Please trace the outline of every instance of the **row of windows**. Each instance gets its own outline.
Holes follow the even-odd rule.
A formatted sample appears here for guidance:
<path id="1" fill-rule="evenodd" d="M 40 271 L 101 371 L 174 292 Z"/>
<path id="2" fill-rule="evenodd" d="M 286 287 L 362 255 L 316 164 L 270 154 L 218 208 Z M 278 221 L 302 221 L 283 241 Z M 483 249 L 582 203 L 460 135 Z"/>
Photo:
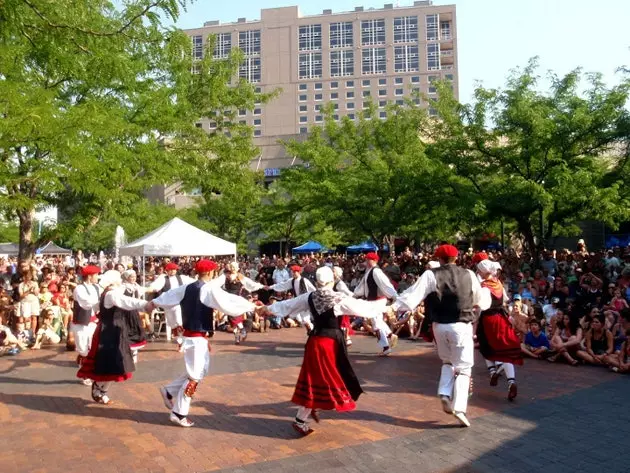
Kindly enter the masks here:
<path id="1" fill-rule="evenodd" d="M 338 89 L 341 85 L 345 85 L 346 88 L 354 88 L 356 83 L 360 82 L 362 87 L 368 87 L 372 86 L 372 79 L 364 79 L 360 81 L 350 80 L 343 82 L 333 81 L 329 83 L 329 89 Z M 380 87 L 388 84 L 388 78 L 380 78 L 373 84 L 378 84 Z M 314 90 L 323 90 L 324 86 L 323 82 L 317 82 L 313 84 Z M 403 77 L 395 77 L 393 83 L 399 85 L 404 84 L 405 78 Z M 420 76 L 410 76 L 409 81 L 413 84 L 420 83 Z M 308 90 L 308 83 L 300 83 L 298 87 L 300 91 L 304 91 Z M 447 80 L 453 80 L 453 74 L 446 74 L 445 76 Z M 433 81 L 437 80 L 438 76 L 429 76 L 429 81 Z"/>
<path id="2" fill-rule="evenodd" d="M 419 46 L 415 45 L 394 46 L 394 72 L 398 73 L 405 72 L 416 72 L 420 70 L 420 61 Z M 385 74 L 387 70 L 387 48 L 366 48 L 361 50 L 361 71 L 363 75 L 370 75 Z M 330 77 L 341 77 L 355 75 L 355 58 L 353 50 L 330 51 Z M 314 79 L 323 77 L 323 53 L 319 52 L 299 53 L 298 69 L 299 79 Z M 439 43 L 428 43 L 426 49 L 428 70 L 439 70 L 441 67 Z"/>

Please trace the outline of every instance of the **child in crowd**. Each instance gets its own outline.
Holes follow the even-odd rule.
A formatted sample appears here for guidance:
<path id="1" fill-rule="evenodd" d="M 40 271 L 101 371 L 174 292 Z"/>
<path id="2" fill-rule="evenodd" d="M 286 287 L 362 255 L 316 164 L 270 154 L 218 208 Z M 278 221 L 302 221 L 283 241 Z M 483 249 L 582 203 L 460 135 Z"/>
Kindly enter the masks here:
<path id="1" fill-rule="evenodd" d="M 47 342 L 53 344 L 57 344 L 62 340 L 58 333 L 60 323 L 59 319 L 55 319 L 55 315 L 52 309 L 47 309 L 43 311 L 42 320 L 42 324 L 40 329 L 38 330 L 36 339 L 32 349 L 37 350 L 41 349 L 42 342 Z"/>
<path id="2" fill-rule="evenodd" d="M 21 346 L 30 346 L 33 341 L 33 335 L 31 331 L 27 329 L 25 319 L 24 317 L 19 317 L 16 326 L 16 331 L 15 336 L 19 342 Z"/>
<path id="3" fill-rule="evenodd" d="M 630 328 L 626 330 L 626 339 L 623 343 L 620 350 L 617 355 L 617 359 L 611 359 L 610 362 L 612 370 L 615 372 L 627 374 L 630 373 Z"/>
<path id="4" fill-rule="evenodd" d="M 522 353 L 530 357 L 538 359 L 543 358 L 545 354 L 549 353 L 550 345 L 548 338 L 542 330 L 540 323 L 537 319 L 533 317 L 529 319 L 528 324 L 529 330 L 525 336 L 524 342 L 521 346 Z"/>
<path id="5" fill-rule="evenodd" d="M 52 301 L 53 295 L 49 288 L 48 283 L 41 283 L 39 293 L 38 299 L 39 298 L 40 309 L 43 313 L 43 311 L 48 308 L 52 305 Z"/>

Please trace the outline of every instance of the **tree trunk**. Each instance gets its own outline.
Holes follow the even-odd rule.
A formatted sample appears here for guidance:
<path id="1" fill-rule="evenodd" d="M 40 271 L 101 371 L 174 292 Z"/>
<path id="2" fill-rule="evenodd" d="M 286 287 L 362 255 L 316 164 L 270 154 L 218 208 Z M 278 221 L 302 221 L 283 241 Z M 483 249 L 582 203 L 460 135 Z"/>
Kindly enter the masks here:
<path id="1" fill-rule="evenodd" d="M 524 238 L 526 245 L 526 249 L 530 254 L 535 255 L 536 253 L 536 245 L 534 236 L 534 232 L 530 221 L 526 219 L 518 219 L 517 222 L 518 226 L 518 230 Z"/>
<path id="2" fill-rule="evenodd" d="M 18 212 L 19 222 L 19 262 L 30 262 L 34 256 L 35 250 L 32 235 L 33 225 L 35 218 L 35 210 L 26 210 Z"/>

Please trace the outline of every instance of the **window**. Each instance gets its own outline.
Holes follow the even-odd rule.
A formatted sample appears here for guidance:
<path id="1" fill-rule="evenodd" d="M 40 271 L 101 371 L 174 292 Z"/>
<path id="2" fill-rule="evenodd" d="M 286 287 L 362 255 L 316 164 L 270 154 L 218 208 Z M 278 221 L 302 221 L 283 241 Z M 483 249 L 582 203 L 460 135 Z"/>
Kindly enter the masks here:
<path id="1" fill-rule="evenodd" d="M 308 117 L 306 116 L 300 116 L 299 121 L 301 123 L 307 123 L 308 119 Z"/>
<path id="2" fill-rule="evenodd" d="M 354 81 L 346 81 L 346 88 L 353 88 L 354 86 Z"/>
<path id="3" fill-rule="evenodd" d="M 380 78 L 378 82 L 379 85 L 386 85 L 387 83 L 387 79 L 383 78 Z"/>
<path id="4" fill-rule="evenodd" d="M 260 126 L 261 124 L 261 119 L 254 119 L 253 124 L 255 126 Z"/>
<path id="5" fill-rule="evenodd" d="M 319 123 L 323 121 L 323 119 L 322 115 L 316 115 L 315 118 L 315 122 Z"/>
<path id="6" fill-rule="evenodd" d="M 354 51 L 351 50 L 330 51 L 330 73 L 332 77 L 336 77 L 349 76 L 354 74 Z"/>
<path id="7" fill-rule="evenodd" d="M 322 53 L 301 53 L 299 56 L 299 79 L 322 78 Z"/>
<path id="8" fill-rule="evenodd" d="M 299 84 L 299 90 L 302 91 L 306 91 L 308 89 L 308 85 L 306 83 L 303 83 Z"/>
<path id="9" fill-rule="evenodd" d="M 432 107 L 430 107 L 429 110 L 429 115 L 432 116 L 437 116 L 438 114 L 436 109 Z"/>
<path id="10" fill-rule="evenodd" d="M 386 100 L 383 100 L 379 101 L 379 108 L 383 108 L 386 107 L 387 103 L 387 101 Z"/>
<path id="11" fill-rule="evenodd" d="M 431 94 L 435 94 L 437 93 L 437 89 L 435 85 L 435 83 L 438 79 L 438 76 L 429 76 L 428 79 L 429 84 L 428 93 Z"/>
<path id="12" fill-rule="evenodd" d="M 396 100 L 396 105 L 404 105 L 404 100 Z"/>
<path id="13" fill-rule="evenodd" d="M 317 101 L 321 101 L 323 98 L 323 94 L 319 93 L 321 94 L 315 94 L 314 99 Z"/>
<path id="14" fill-rule="evenodd" d="M 399 77 L 395 78 L 395 83 L 396 85 L 400 85 L 403 84 L 404 80 L 402 77 Z"/>
<path id="15" fill-rule="evenodd" d="M 346 109 L 349 110 L 353 110 L 355 108 L 355 104 L 353 102 L 350 102 L 346 103 Z"/>
<path id="16" fill-rule="evenodd" d="M 262 131 L 260 129 L 256 129 L 255 131 L 254 129 L 254 136 L 256 137 L 260 137 L 262 135 Z"/>
<path id="17" fill-rule="evenodd" d="M 353 26 L 352 22 L 339 22 L 335 23 L 330 23 L 330 49 L 353 47 Z"/>
<path id="18" fill-rule="evenodd" d="M 260 55 L 261 49 L 261 34 L 260 30 L 250 30 L 239 32 L 239 47 L 243 52 L 247 56 Z"/>
<path id="19" fill-rule="evenodd" d="M 211 121 L 210 123 L 209 121 L 209 128 L 213 129 L 217 128 L 217 126 L 216 122 Z"/>
<path id="20" fill-rule="evenodd" d="M 255 93 L 257 94 L 261 94 L 262 92 L 262 88 L 260 87 L 255 87 Z"/>
<path id="21" fill-rule="evenodd" d="M 370 97 L 371 95 L 370 91 L 369 90 L 365 90 L 363 91 L 363 95 L 364 99 L 366 97 Z"/>
<path id="22" fill-rule="evenodd" d="M 247 110 L 245 109 L 239 109 L 238 115 L 241 116 L 245 116 L 247 114 Z"/>
<path id="23" fill-rule="evenodd" d="M 367 48 L 362 50 L 362 74 L 384 74 L 386 71 L 386 48 Z"/>
<path id="24" fill-rule="evenodd" d="M 337 103 L 333 104 L 333 108 L 334 110 L 338 110 L 339 109 L 339 105 L 340 104 Z"/>
<path id="25" fill-rule="evenodd" d="M 370 87 L 371 83 L 372 82 L 368 79 L 364 79 L 362 82 L 362 86 L 365 87 Z"/>
<path id="26" fill-rule="evenodd" d="M 193 49 L 193 59 L 196 60 L 201 60 L 203 57 L 203 38 L 201 35 L 197 35 L 192 37 Z"/>
<path id="27" fill-rule="evenodd" d="M 299 101 L 302 102 L 306 101 L 307 99 L 307 95 L 299 95 Z"/>
<path id="28" fill-rule="evenodd" d="M 454 79 L 454 75 L 452 74 L 446 74 L 445 77 L 445 79 L 449 81 L 453 81 Z"/>
<path id="29" fill-rule="evenodd" d="M 322 33 L 320 23 L 315 25 L 308 25 L 299 27 L 299 51 L 316 50 L 322 50 Z"/>
<path id="30" fill-rule="evenodd" d="M 420 83 L 420 77 L 418 76 L 412 76 L 411 79 L 411 83 L 418 84 L 416 83 Z"/>
<path id="31" fill-rule="evenodd" d="M 400 88 L 396 89 L 395 90 L 395 95 L 400 96 L 404 94 L 404 89 Z"/>
<path id="32" fill-rule="evenodd" d="M 320 112 L 322 107 L 322 105 L 320 104 L 314 106 L 314 111 L 316 112 Z"/>
<path id="33" fill-rule="evenodd" d="M 439 43 L 428 43 L 427 46 L 427 66 L 428 70 L 440 70 L 440 48 Z"/>
<path id="34" fill-rule="evenodd" d="M 245 58 L 243 62 L 239 68 L 239 78 L 245 79 L 251 83 L 256 83 L 260 82 L 261 78 L 261 59 L 258 57 L 249 57 Z"/>
<path id="35" fill-rule="evenodd" d="M 353 97 L 355 96 L 353 91 L 348 91 L 346 94 L 346 98 L 349 99 L 355 98 Z"/>
<path id="36" fill-rule="evenodd" d="M 215 39 L 215 43 L 213 55 L 214 59 L 223 59 L 228 57 L 231 51 L 232 42 L 231 37 L 231 33 L 217 33 Z"/>
<path id="37" fill-rule="evenodd" d="M 418 42 L 418 16 L 409 16 L 407 17 L 402 17 L 394 18 L 394 43 L 401 43 Z"/>
<path id="38" fill-rule="evenodd" d="M 377 19 L 375 20 L 365 20 L 361 21 L 361 29 L 362 45 L 370 45 L 385 44 L 385 19 Z"/>
<path id="39" fill-rule="evenodd" d="M 245 125 L 247 124 L 246 120 L 240 120 L 239 123 L 241 125 Z"/>
<path id="40" fill-rule="evenodd" d="M 350 120 L 354 120 L 355 118 L 355 114 L 353 113 L 349 114 L 347 116 Z"/>
<path id="41" fill-rule="evenodd" d="M 261 115 L 261 110 L 260 108 L 256 108 L 255 110 L 254 108 L 253 114 L 256 115 Z"/>
<path id="42" fill-rule="evenodd" d="M 404 72 L 419 71 L 419 49 L 417 45 L 395 46 L 394 63 L 394 68 L 395 72 Z"/>
<path id="43" fill-rule="evenodd" d="M 202 123 L 196 123 L 195 126 L 197 128 L 203 128 L 203 127 Z"/>
<path id="44" fill-rule="evenodd" d="M 451 33 L 451 23 L 448 21 L 441 21 L 440 23 L 441 37 L 442 40 L 449 40 L 452 38 Z"/>
<path id="45" fill-rule="evenodd" d="M 337 100 L 338 98 L 338 93 L 331 93 L 330 95 L 330 99 L 333 100 Z"/>
<path id="46" fill-rule="evenodd" d="M 299 111 L 300 113 L 304 113 L 307 112 L 307 106 L 305 105 L 300 105 L 299 107 Z"/>
<path id="47" fill-rule="evenodd" d="M 302 134 L 306 134 L 308 132 L 308 128 L 306 127 L 302 127 L 299 129 L 299 133 Z"/>
<path id="48" fill-rule="evenodd" d="M 370 102 L 368 101 L 364 101 L 362 105 L 363 105 L 363 109 L 365 109 L 369 108 Z"/>
<path id="49" fill-rule="evenodd" d="M 336 122 L 337 121 L 339 120 L 339 115 L 335 114 L 334 113 L 333 118 Z"/>
<path id="50" fill-rule="evenodd" d="M 387 95 L 387 91 L 386 89 L 382 89 L 378 91 L 378 95 L 381 96 L 385 96 Z"/>
<path id="51" fill-rule="evenodd" d="M 438 41 L 438 14 L 431 14 L 426 16 L 426 41 Z"/>
<path id="52" fill-rule="evenodd" d="M 330 88 L 333 89 L 337 89 L 338 87 L 338 82 L 335 81 L 330 83 Z"/>
<path id="53" fill-rule="evenodd" d="M 314 89 L 317 90 L 322 90 L 323 86 L 323 84 L 321 83 L 315 83 L 314 85 Z"/>
<path id="54" fill-rule="evenodd" d="M 379 118 L 384 119 L 387 117 L 387 112 L 385 111 L 380 111 L 379 114 Z"/>

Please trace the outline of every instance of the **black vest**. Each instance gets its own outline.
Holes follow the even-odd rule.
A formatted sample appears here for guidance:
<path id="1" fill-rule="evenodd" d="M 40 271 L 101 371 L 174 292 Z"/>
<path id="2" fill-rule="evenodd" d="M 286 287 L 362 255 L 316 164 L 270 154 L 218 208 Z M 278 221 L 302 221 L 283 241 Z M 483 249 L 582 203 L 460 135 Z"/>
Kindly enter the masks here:
<path id="1" fill-rule="evenodd" d="M 140 293 L 138 289 L 137 288 L 133 290 L 128 286 L 125 286 L 125 288 L 124 295 L 130 297 L 139 299 L 140 297 Z"/>
<path id="2" fill-rule="evenodd" d="M 171 289 L 170 276 L 166 275 L 165 276 L 165 282 L 163 288 L 159 291 L 158 296 L 170 290 Z M 178 274 L 175 276 L 178 282 L 179 286 L 180 287 L 184 285 L 182 278 L 180 274 Z"/>
<path id="3" fill-rule="evenodd" d="M 312 333 L 313 335 L 330 337 L 331 338 L 338 338 L 337 332 L 341 333 L 339 326 L 338 319 L 334 312 L 334 306 L 321 313 L 317 313 L 313 300 L 313 293 L 310 293 L 308 299 L 309 307 L 312 317 L 314 327 Z"/>
<path id="4" fill-rule="evenodd" d="M 224 287 L 225 291 L 231 294 L 238 295 L 240 296 L 242 293 L 243 286 L 242 284 L 238 279 L 234 281 L 230 281 L 226 276 L 225 284 L 224 282 Z"/>
<path id="5" fill-rule="evenodd" d="M 88 309 L 83 309 L 75 299 L 73 306 L 73 318 L 72 323 L 79 325 L 89 325 L 93 312 L 92 308 Z M 93 284 L 89 285 L 84 283 L 82 284 L 86 289 L 89 294 L 90 292 L 90 285 L 95 290 L 100 299 L 100 288 L 97 284 Z"/>
<path id="6" fill-rule="evenodd" d="M 376 268 L 376 266 L 370 270 L 366 279 L 366 282 L 368 289 L 367 301 L 373 301 L 378 299 L 378 286 L 373 276 L 373 272 Z"/>
<path id="7" fill-rule="evenodd" d="M 213 333 L 213 309 L 204 305 L 200 299 L 200 293 L 201 289 L 205 283 L 204 281 L 196 281 L 186 286 L 184 297 L 180 304 L 182 312 L 182 320 L 184 330 L 199 332 L 206 332 Z"/>
<path id="8" fill-rule="evenodd" d="M 432 270 L 435 276 L 437 289 L 435 293 L 437 297 L 432 299 L 430 311 L 434 322 L 447 324 L 450 323 L 463 322 L 468 323 L 473 321 L 473 304 L 472 281 L 469 271 L 453 264 L 449 264 Z"/>
<path id="9" fill-rule="evenodd" d="M 292 288 L 287 292 L 289 292 L 295 297 L 297 297 L 306 293 L 307 293 L 306 283 L 304 277 L 300 277 L 299 283 L 298 288 L 299 286 L 299 294 L 296 293 L 295 286 L 295 279 L 292 279 Z"/>

